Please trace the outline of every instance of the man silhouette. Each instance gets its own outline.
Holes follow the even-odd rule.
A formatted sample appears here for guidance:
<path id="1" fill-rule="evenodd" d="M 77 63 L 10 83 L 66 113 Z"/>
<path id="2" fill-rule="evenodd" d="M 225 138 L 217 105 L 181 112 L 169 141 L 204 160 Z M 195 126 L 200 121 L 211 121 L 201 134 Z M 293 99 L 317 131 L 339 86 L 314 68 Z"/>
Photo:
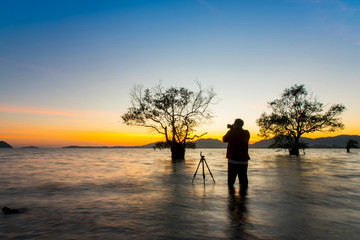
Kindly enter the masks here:
<path id="1" fill-rule="evenodd" d="M 226 156 L 228 159 L 228 186 L 233 186 L 235 182 L 237 175 L 238 177 L 241 188 L 247 188 L 248 186 L 247 170 L 248 166 L 248 161 L 250 158 L 248 152 L 248 145 L 250 137 L 250 134 L 248 130 L 244 130 L 243 127 L 244 123 L 242 119 L 235 119 L 234 124 L 232 125 L 228 125 L 229 130 L 223 137 L 224 142 L 228 143 Z"/>

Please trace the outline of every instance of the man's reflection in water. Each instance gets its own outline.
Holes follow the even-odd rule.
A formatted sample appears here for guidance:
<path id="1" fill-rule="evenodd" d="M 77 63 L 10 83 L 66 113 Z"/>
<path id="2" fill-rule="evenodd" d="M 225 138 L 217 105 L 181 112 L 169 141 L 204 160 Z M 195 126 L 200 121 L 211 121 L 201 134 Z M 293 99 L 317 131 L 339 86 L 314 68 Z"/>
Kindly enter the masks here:
<path id="1" fill-rule="evenodd" d="M 247 232 L 248 215 L 247 204 L 247 192 L 248 188 L 243 188 L 237 191 L 233 186 L 229 186 L 228 210 L 229 214 L 230 224 L 230 229 L 232 237 L 231 239 L 253 239 L 255 238 L 248 233 Z"/>

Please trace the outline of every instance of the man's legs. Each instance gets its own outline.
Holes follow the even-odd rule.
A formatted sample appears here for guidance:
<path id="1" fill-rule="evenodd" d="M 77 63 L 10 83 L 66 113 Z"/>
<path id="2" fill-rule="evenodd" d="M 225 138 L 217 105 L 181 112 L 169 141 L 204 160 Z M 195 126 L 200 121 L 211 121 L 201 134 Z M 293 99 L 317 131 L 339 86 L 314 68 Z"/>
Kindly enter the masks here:
<path id="1" fill-rule="evenodd" d="M 247 187 L 248 185 L 248 181 L 247 172 L 248 164 L 239 164 L 239 182 L 242 187 Z"/>
<path id="2" fill-rule="evenodd" d="M 228 186 L 233 186 L 235 182 L 237 174 L 238 174 L 237 168 L 236 164 L 234 164 L 228 163 Z"/>

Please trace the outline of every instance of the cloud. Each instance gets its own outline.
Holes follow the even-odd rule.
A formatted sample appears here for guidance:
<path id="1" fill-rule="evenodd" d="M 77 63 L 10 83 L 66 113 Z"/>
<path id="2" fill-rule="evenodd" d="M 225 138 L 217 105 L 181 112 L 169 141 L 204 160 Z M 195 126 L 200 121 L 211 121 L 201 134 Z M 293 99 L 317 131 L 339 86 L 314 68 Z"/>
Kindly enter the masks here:
<path id="1" fill-rule="evenodd" d="M 358 9 L 349 5 L 343 1 L 340 1 L 339 0 L 335 1 L 335 2 L 341 10 L 345 11 L 349 11 L 353 13 L 357 11 Z"/>
<path id="2" fill-rule="evenodd" d="M 216 13 L 220 13 L 218 9 L 217 9 L 211 4 L 206 0 L 197 0 L 200 4 L 204 6 L 210 10 L 216 12 Z"/>
<path id="3" fill-rule="evenodd" d="M 37 109 L 21 106 L 0 106 L 0 111 L 7 112 L 14 112 L 23 113 L 34 114 L 43 115 L 58 116 L 71 117 L 92 118 L 110 118 L 109 115 L 111 114 L 101 113 L 79 113 L 63 111 L 56 111 L 44 109 Z M 107 115 L 109 116 L 104 116 Z"/>
<path id="4" fill-rule="evenodd" d="M 11 59 L 0 58 L 0 62 L 8 65 L 13 66 L 17 68 L 25 69 L 29 71 L 36 72 L 49 75 L 52 76 L 64 76 L 64 73 L 57 70 L 36 65 L 30 64 L 25 62 L 10 60 Z"/>
<path id="5" fill-rule="evenodd" d="M 207 6 L 210 4 L 205 0 L 198 0 L 199 3 L 203 5 Z"/>
<path id="6" fill-rule="evenodd" d="M 336 8 L 342 11 L 351 12 L 349 13 L 354 13 L 360 10 L 356 7 L 354 7 L 348 3 L 342 0 L 298 0 L 301 2 L 307 2 L 315 4 L 335 4 L 333 5 L 337 7 Z"/>

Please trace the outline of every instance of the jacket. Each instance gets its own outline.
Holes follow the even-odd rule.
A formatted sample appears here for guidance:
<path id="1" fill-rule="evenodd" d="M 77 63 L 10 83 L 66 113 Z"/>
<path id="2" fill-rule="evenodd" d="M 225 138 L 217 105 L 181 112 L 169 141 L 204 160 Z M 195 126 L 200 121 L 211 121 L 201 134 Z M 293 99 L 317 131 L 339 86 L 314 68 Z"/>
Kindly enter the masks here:
<path id="1" fill-rule="evenodd" d="M 248 130 L 245 130 L 241 128 L 231 128 L 223 137 L 223 141 L 228 143 L 227 149 L 226 158 L 237 161 L 247 161 L 251 158 L 250 157 L 248 153 L 248 143 L 250 138 L 250 134 Z"/>

